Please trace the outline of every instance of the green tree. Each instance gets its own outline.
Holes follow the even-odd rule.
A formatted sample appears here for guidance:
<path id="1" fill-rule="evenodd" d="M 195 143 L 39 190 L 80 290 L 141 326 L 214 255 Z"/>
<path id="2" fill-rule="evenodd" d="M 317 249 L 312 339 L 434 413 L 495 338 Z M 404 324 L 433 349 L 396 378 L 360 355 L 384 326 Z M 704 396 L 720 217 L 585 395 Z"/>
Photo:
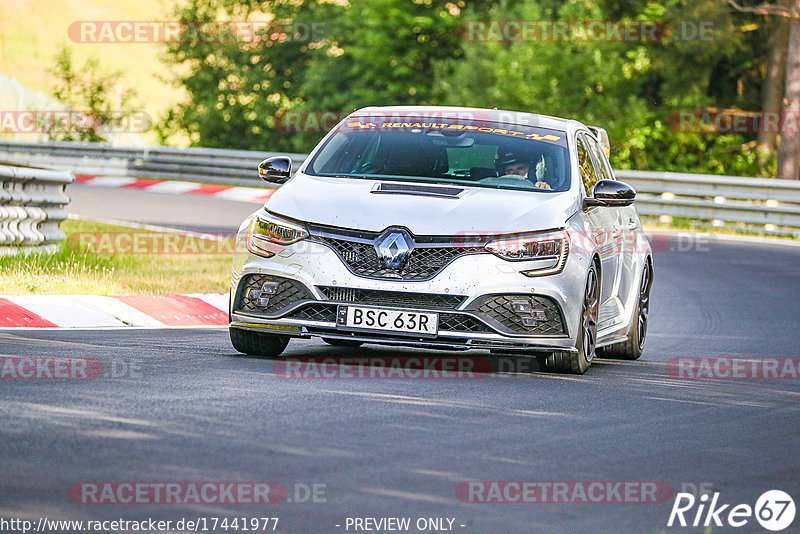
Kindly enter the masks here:
<path id="1" fill-rule="evenodd" d="M 254 24 L 267 22 L 270 17 L 258 1 L 211 0 L 193 0 L 176 10 L 177 18 L 186 24 L 182 39 L 167 44 L 166 59 L 188 74 L 176 80 L 187 90 L 188 100 L 172 109 L 159 126 L 159 134 L 165 139 L 177 130 L 187 134 L 192 144 L 213 147 L 286 150 L 290 147 L 272 128 L 275 114 L 289 105 L 290 99 L 287 95 L 292 93 L 314 44 L 289 38 L 282 43 L 272 38 L 281 22 L 299 17 L 299 9 L 291 2 L 268 2 L 265 7 L 275 16 L 270 28 L 259 33 L 256 39 L 225 42 L 202 39 L 189 31 L 197 23 L 217 21 L 221 12 L 229 20 Z"/>
<path id="2" fill-rule="evenodd" d="M 252 47 L 241 43 L 211 43 L 185 39 L 169 44 L 166 59 L 190 73 L 177 81 L 188 91 L 188 100 L 171 111 L 160 126 L 163 140 L 176 131 L 187 132 L 193 145 L 268 150 L 308 151 L 322 137 L 320 132 L 287 135 L 278 128 L 281 115 L 289 111 L 344 112 L 368 105 L 405 104 L 435 104 L 438 98 L 435 76 L 436 66 L 445 60 L 461 58 L 463 54 L 456 30 L 463 1 L 403 0 L 376 0 L 345 4 L 318 0 L 295 2 L 272 0 L 261 2 L 246 0 L 192 0 L 176 14 L 183 21 L 211 21 L 221 18 L 240 21 L 264 20 L 268 12 L 275 17 L 273 27 L 318 29 L 283 41 L 266 40 Z M 484 0 L 475 4 L 491 4 Z"/>
<path id="3" fill-rule="evenodd" d="M 613 145 L 612 160 L 617 168 L 655 169 L 752 175 L 768 173 L 758 165 L 753 135 L 716 135 L 671 130 L 669 114 L 713 106 L 759 109 L 758 63 L 763 55 L 760 32 L 742 31 L 734 25 L 730 13 L 714 0 L 618 1 L 614 0 L 553 2 L 542 0 L 531 2 L 505 2 L 487 13 L 492 20 L 552 20 L 556 21 L 617 20 L 669 21 L 674 29 L 704 21 L 713 23 L 709 41 L 682 41 L 674 36 L 656 41 L 555 41 L 549 40 L 473 41 L 465 44 L 465 58 L 454 66 L 452 75 L 443 72 L 440 78 L 443 102 L 464 103 L 570 117 L 608 128 Z"/>
<path id="4" fill-rule="evenodd" d="M 783 179 L 800 180 L 800 134 L 796 127 L 797 118 L 800 113 L 800 0 L 781 0 L 777 3 L 763 3 L 753 6 L 741 6 L 734 0 L 727 0 L 728 4 L 743 13 L 754 13 L 778 19 L 771 21 L 775 31 L 770 42 L 770 59 L 765 82 L 771 84 L 764 89 L 764 111 L 776 112 L 778 108 L 777 104 L 783 90 L 782 110 L 790 125 L 781 128 L 777 167 L 777 177 Z M 758 140 L 762 159 L 770 154 L 779 136 L 764 131 Z"/>
<path id="5" fill-rule="evenodd" d="M 97 58 L 89 57 L 81 68 L 76 68 L 71 50 L 64 46 L 56 56 L 54 67 L 49 71 L 54 80 L 54 97 L 73 111 L 77 112 L 67 124 L 60 120 L 45 125 L 52 139 L 68 141 L 78 140 L 94 142 L 107 141 L 104 127 L 113 128 L 119 127 L 126 123 L 131 124 L 131 117 L 125 113 L 136 92 L 128 88 L 117 94 L 117 88 L 121 86 L 122 73 L 118 71 L 107 72 L 102 69 Z M 85 117 L 79 124 L 73 119 L 79 115 Z"/>
<path id="6" fill-rule="evenodd" d="M 670 119 L 675 113 L 710 108 L 761 109 L 769 63 L 769 37 L 773 28 L 760 15 L 735 13 L 720 0 L 453 0 L 384 0 L 337 2 L 325 0 L 192 0 L 178 11 L 180 20 L 254 20 L 274 16 L 276 27 L 309 27 L 319 23 L 325 30 L 309 39 L 268 39 L 258 44 L 204 42 L 193 38 L 169 44 L 166 57 L 187 74 L 177 81 L 187 89 L 188 100 L 171 111 L 161 128 L 164 138 L 177 131 L 188 133 L 194 145 L 281 151 L 308 151 L 320 138 L 323 132 L 286 134 L 277 127 L 282 114 L 297 110 L 343 112 L 369 105 L 460 105 L 491 107 L 570 117 L 609 129 L 615 167 L 767 176 L 774 175 L 775 158 L 764 158 L 755 133 L 712 134 L 680 130 Z M 619 20 L 670 21 L 679 35 L 654 41 L 572 41 L 476 40 L 464 32 L 466 20 L 543 20 L 564 21 Z M 712 31 L 702 39 L 681 40 L 683 25 L 696 28 L 700 22 L 711 23 Z"/>

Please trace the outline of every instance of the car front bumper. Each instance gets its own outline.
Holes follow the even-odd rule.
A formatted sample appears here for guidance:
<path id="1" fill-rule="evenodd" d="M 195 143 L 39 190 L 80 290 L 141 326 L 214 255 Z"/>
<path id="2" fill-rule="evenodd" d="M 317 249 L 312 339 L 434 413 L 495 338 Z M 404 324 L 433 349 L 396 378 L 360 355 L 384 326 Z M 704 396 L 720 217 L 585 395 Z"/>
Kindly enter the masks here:
<path id="1" fill-rule="evenodd" d="M 456 258 L 429 280 L 419 281 L 367 278 L 353 273 L 331 247 L 312 241 L 302 241 L 286 247 L 273 257 L 266 258 L 249 253 L 246 248 L 246 236 L 240 235 L 231 286 L 230 327 L 298 337 L 321 337 L 390 345 L 426 347 L 461 350 L 474 348 L 537 352 L 574 351 L 579 309 L 587 260 L 578 255 L 570 255 L 562 272 L 542 277 L 526 277 L 519 272 L 536 266 L 536 262 L 509 262 L 488 253 L 468 254 Z M 439 329 L 435 337 L 387 331 L 354 331 L 336 323 L 338 307 L 347 305 L 370 306 L 440 314 Z M 535 326 L 522 326 L 509 307 L 512 300 L 527 299 L 540 312 Z M 278 282 L 283 289 L 279 295 L 271 295 L 271 305 L 256 306 L 249 293 L 265 281 Z"/>

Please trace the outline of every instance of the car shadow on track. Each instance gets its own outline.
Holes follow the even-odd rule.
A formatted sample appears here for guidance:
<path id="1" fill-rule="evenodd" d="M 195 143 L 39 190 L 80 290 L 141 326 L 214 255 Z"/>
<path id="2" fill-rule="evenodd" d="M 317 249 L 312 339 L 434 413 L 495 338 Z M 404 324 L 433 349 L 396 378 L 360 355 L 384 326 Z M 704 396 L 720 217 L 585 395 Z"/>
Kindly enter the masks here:
<path id="1" fill-rule="evenodd" d="M 292 349 L 291 345 L 287 352 L 277 357 L 263 357 L 232 353 L 225 355 L 233 358 L 271 362 L 264 372 L 282 375 L 293 369 L 297 372 L 314 372 L 312 366 L 326 365 L 324 371 L 336 377 L 343 378 L 349 377 L 349 373 L 337 367 L 360 367 L 356 373 L 359 377 L 368 376 L 380 377 L 377 369 L 388 369 L 396 368 L 407 372 L 409 378 L 417 378 L 414 372 L 418 370 L 465 371 L 480 375 L 562 377 L 576 379 L 588 379 L 615 363 L 609 360 L 596 359 L 585 375 L 565 375 L 545 369 L 537 355 L 492 352 L 481 350 L 465 351 L 386 347 L 379 346 L 343 347 L 316 344 Z M 394 378 L 403 378 L 396 372 Z M 298 363 L 303 367 L 290 367 Z"/>

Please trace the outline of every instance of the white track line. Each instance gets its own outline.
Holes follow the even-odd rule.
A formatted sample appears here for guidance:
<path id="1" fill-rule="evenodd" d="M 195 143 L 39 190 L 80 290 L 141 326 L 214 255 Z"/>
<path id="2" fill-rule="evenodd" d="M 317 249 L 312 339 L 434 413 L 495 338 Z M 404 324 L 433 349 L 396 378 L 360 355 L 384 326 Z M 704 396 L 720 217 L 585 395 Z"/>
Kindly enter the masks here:
<path id="1" fill-rule="evenodd" d="M 126 326 L 125 322 L 115 317 L 106 309 L 96 307 L 91 299 L 85 296 L 45 295 L 21 295 L 4 297 L 21 307 L 58 326 L 67 328 L 80 326 L 99 327 Z"/>
<path id="2" fill-rule="evenodd" d="M 195 182 L 177 181 L 166 181 L 140 188 L 142 191 L 154 193 L 169 194 L 184 194 L 197 189 L 203 184 L 193 183 Z"/>
<path id="3" fill-rule="evenodd" d="M 85 182 L 81 182 L 78 184 L 90 184 L 94 187 L 109 187 L 116 188 L 137 182 L 136 178 L 108 176 L 98 176 Z"/>

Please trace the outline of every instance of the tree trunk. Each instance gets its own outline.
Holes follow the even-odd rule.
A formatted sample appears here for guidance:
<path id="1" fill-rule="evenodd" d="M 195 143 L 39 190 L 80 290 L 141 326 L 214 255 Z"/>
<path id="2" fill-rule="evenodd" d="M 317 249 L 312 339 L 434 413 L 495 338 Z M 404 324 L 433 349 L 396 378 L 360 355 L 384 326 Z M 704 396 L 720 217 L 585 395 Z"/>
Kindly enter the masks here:
<path id="1" fill-rule="evenodd" d="M 797 125 L 800 120 L 800 17 L 800 0 L 794 0 L 793 12 L 794 16 L 791 20 L 791 25 L 786 67 L 786 74 L 783 127 L 781 131 L 778 160 L 777 179 L 787 179 L 800 180 L 800 130 Z"/>
<path id="2" fill-rule="evenodd" d="M 765 113 L 778 113 L 783 107 L 782 103 L 784 92 L 790 24 L 790 20 L 781 16 L 772 18 L 768 64 L 762 92 L 762 103 L 761 110 Z M 766 166 L 770 160 L 774 158 L 777 151 L 778 132 L 771 128 L 762 128 L 758 135 L 759 163 L 762 168 Z M 780 5 L 788 9 L 791 5 L 791 0 L 780 0 Z"/>

